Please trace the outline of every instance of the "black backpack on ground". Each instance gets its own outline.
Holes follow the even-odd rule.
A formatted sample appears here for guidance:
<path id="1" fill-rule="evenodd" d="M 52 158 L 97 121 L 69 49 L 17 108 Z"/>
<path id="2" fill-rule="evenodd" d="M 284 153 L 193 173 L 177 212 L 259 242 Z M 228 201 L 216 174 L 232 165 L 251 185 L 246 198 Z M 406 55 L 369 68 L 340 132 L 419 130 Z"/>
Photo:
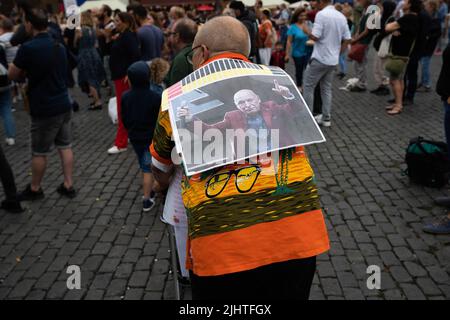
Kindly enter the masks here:
<path id="1" fill-rule="evenodd" d="M 405 172 L 413 182 L 426 186 L 436 188 L 440 188 L 447 184 L 448 180 L 449 165 L 448 150 L 447 144 L 443 142 L 432 141 L 423 139 L 422 137 L 418 137 L 411 140 L 406 151 L 405 159 L 407 166 L 407 168 Z"/>

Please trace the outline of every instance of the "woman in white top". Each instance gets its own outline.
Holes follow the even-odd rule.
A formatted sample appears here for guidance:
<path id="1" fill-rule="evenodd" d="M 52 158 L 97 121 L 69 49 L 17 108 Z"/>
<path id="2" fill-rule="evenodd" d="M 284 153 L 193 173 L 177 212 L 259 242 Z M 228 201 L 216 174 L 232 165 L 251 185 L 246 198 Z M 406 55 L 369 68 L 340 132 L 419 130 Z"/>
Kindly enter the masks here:
<path id="1" fill-rule="evenodd" d="M 14 33 L 13 32 L 14 26 L 13 22 L 9 19 L 5 18 L 1 19 L 0 20 L 0 43 L 4 46 L 6 53 L 6 57 L 8 64 L 12 63 L 16 55 L 18 48 L 16 45 L 15 47 L 11 45 L 10 41 Z"/>

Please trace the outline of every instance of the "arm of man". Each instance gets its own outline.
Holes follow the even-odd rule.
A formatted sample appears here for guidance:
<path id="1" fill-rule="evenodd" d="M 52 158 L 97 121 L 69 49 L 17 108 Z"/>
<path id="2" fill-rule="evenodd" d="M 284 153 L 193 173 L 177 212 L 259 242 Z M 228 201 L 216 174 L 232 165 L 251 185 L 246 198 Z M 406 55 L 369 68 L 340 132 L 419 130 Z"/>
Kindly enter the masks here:
<path id="1" fill-rule="evenodd" d="M 19 81 L 24 79 L 25 77 L 25 71 L 19 68 L 13 63 L 9 65 L 8 76 L 11 81 Z"/>
<path id="2" fill-rule="evenodd" d="M 322 36 L 324 29 L 325 25 L 324 24 L 324 20 L 319 12 L 316 16 L 311 34 L 310 35 L 310 39 L 311 39 L 315 41 L 319 41 Z"/>
<path id="3" fill-rule="evenodd" d="M 27 53 L 27 46 L 25 45 L 21 45 L 18 50 L 15 58 L 13 62 L 10 66 L 8 71 L 9 77 L 10 80 L 15 81 L 23 80 L 26 76 L 26 72 L 31 62 L 31 54 Z"/>
<path id="4" fill-rule="evenodd" d="M 174 149 L 175 145 L 171 138 L 172 134 L 172 130 L 168 111 L 160 111 L 153 137 L 152 143 L 150 147 L 150 151 L 152 156 L 152 172 L 161 189 L 164 190 L 168 188 L 170 183 L 171 177 L 173 173 L 172 150 Z"/>
<path id="5" fill-rule="evenodd" d="M 351 40 L 343 40 L 341 46 L 340 54 L 341 52 L 341 54 L 345 52 L 347 49 L 349 44 L 351 44 Z"/>
<path id="6" fill-rule="evenodd" d="M 368 31 L 370 30 L 366 27 L 363 32 L 359 33 L 351 42 L 351 44 L 353 44 L 357 43 L 362 39 L 368 35 L 370 31 Z"/>
<path id="7" fill-rule="evenodd" d="M 210 129 L 215 129 L 223 131 L 227 129 L 231 129 L 232 127 L 231 123 L 230 114 L 232 114 L 232 112 L 227 112 L 224 117 L 224 120 L 221 121 L 214 124 L 207 124 L 198 118 L 194 116 L 191 122 L 187 123 L 187 129 L 194 131 L 194 124 L 195 122 L 199 122 L 202 124 L 202 128 L 203 132 Z"/>

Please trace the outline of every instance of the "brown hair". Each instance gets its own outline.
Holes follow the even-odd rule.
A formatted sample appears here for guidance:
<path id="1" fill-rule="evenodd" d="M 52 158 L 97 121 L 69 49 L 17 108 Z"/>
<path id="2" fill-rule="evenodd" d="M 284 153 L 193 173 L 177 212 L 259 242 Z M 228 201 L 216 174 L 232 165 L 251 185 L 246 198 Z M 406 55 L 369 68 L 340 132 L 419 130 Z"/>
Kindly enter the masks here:
<path id="1" fill-rule="evenodd" d="M 94 23 L 90 12 L 88 11 L 83 11 L 81 15 L 81 20 L 80 22 L 81 26 L 85 26 L 92 27 L 94 26 Z"/>
<path id="2" fill-rule="evenodd" d="M 440 6 L 438 1 L 436 0 L 429 0 L 424 3 L 430 5 L 431 9 L 432 7 L 433 15 L 434 15 L 438 12 L 439 8 L 439 6 Z"/>
<path id="3" fill-rule="evenodd" d="M 136 30 L 136 24 L 134 18 L 128 13 L 124 12 L 120 12 L 118 15 L 118 18 L 124 23 L 128 25 L 128 29 L 133 32 L 137 31 Z"/>
<path id="4" fill-rule="evenodd" d="M 306 12 L 306 9 L 303 7 L 298 7 L 293 14 L 291 20 L 291 24 L 293 24 L 297 23 L 298 19 L 298 18 L 302 13 Z"/>
<path id="5" fill-rule="evenodd" d="M 170 64 L 165 60 L 161 58 L 155 58 L 149 63 L 150 71 L 150 79 L 152 83 L 156 84 L 160 84 L 162 83 L 170 68 Z"/>
<path id="6" fill-rule="evenodd" d="M 14 25 L 13 21 L 7 18 L 3 18 L 5 19 L 0 19 L 0 28 L 7 32 L 12 32 L 14 29 Z"/>

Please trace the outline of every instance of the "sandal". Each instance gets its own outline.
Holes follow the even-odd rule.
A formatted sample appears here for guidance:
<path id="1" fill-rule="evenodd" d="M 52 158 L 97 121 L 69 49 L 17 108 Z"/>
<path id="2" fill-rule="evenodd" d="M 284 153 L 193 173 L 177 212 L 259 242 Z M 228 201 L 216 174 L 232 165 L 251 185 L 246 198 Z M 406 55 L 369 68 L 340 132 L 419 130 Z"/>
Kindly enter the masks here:
<path id="1" fill-rule="evenodd" d="M 387 111 L 387 114 L 390 115 L 397 115 L 401 113 L 403 109 L 403 107 L 401 106 L 395 105 L 397 106 L 394 106 L 391 110 Z"/>
<path id="2" fill-rule="evenodd" d="M 393 104 L 391 105 L 387 106 L 386 105 L 385 110 L 388 111 L 392 110 L 395 106 L 395 104 Z"/>

